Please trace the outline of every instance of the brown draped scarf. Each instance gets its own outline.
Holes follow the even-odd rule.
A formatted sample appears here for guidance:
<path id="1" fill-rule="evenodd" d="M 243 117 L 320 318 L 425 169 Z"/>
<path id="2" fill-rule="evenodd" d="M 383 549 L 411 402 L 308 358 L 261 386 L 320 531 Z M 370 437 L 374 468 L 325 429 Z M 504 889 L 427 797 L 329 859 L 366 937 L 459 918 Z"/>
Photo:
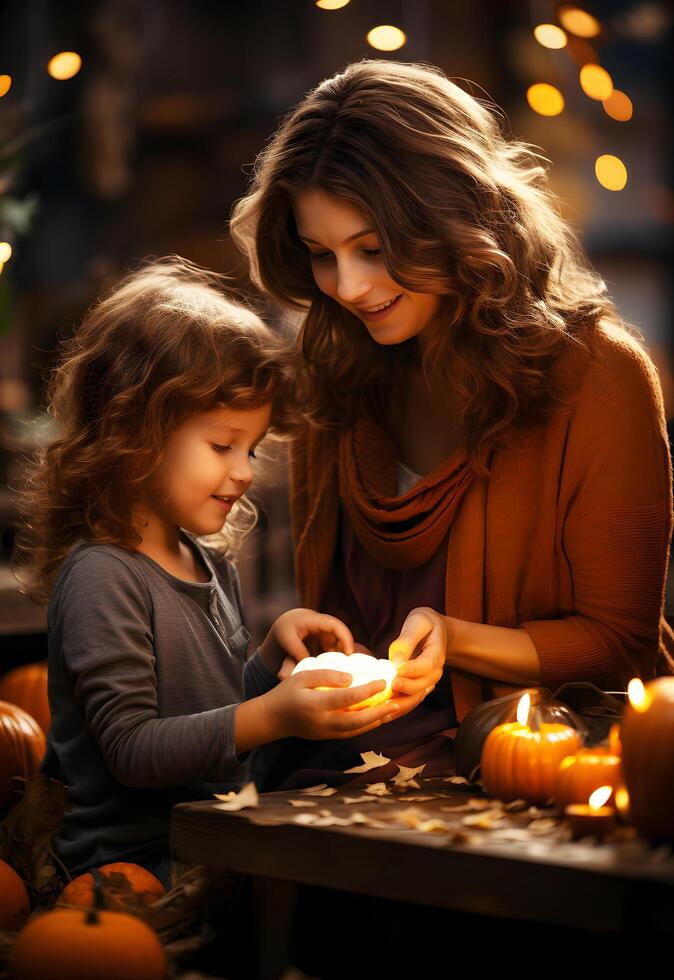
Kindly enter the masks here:
<path id="1" fill-rule="evenodd" d="M 339 493 L 356 535 L 369 553 L 383 567 L 400 570 L 417 567 L 430 559 L 446 536 L 461 502 L 474 477 L 474 473 L 469 466 L 465 449 L 461 447 L 402 496 L 397 497 L 397 470 L 398 452 L 394 440 L 384 429 L 372 420 L 363 419 L 341 433 L 339 444 Z"/>

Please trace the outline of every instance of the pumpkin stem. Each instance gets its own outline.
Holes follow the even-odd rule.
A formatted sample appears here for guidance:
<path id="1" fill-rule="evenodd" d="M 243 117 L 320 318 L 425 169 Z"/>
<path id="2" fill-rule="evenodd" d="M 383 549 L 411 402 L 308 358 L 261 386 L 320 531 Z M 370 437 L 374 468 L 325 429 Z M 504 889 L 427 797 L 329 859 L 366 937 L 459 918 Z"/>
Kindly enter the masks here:
<path id="1" fill-rule="evenodd" d="M 94 883 L 94 905 L 88 909 L 85 921 L 88 924 L 97 924 L 99 921 L 99 910 L 105 909 L 105 904 L 103 888 L 103 877 L 99 869 L 95 868 L 90 870 Z"/>

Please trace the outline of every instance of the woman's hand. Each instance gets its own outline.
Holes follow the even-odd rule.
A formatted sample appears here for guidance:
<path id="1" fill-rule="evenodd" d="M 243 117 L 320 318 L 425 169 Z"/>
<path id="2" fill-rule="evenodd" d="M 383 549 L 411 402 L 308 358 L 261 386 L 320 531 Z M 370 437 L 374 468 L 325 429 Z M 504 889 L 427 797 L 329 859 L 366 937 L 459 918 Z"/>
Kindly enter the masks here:
<path id="1" fill-rule="evenodd" d="M 345 687 L 352 681 L 352 675 L 329 669 L 305 670 L 288 678 L 265 694 L 262 699 L 268 718 L 272 740 L 292 736 L 308 739 L 345 739 L 367 732 L 397 717 L 397 700 L 355 710 L 346 710 L 351 706 L 383 690 L 385 682 L 382 678 L 353 688 Z M 334 690 L 323 691 L 315 689 L 322 686 L 331 686 Z"/>
<path id="2" fill-rule="evenodd" d="M 353 635 L 342 621 L 333 616 L 322 614 L 310 609 L 298 608 L 287 611 L 276 619 L 261 646 L 261 655 L 271 670 L 282 680 L 289 678 L 297 662 L 312 655 L 303 641 L 310 636 L 317 637 L 322 651 L 333 650 L 340 650 L 346 654 L 352 653 L 354 649 Z"/>
<path id="3" fill-rule="evenodd" d="M 408 695 L 421 701 L 435 686 L 442 676 L 447 660 L 447 654 L 451 644 L 452 634 L 451 618 L 440 614 L 428 607 L 418 607 L 411 611 L 404 622 L 400 636 L 389 645 L 389 659 L 398 665 L 398 671 L 392 685 L 396 700 L 400 701 L 400 695 Z M 412 659 L 412 655 L 419 645 L 420 653 Z"/>

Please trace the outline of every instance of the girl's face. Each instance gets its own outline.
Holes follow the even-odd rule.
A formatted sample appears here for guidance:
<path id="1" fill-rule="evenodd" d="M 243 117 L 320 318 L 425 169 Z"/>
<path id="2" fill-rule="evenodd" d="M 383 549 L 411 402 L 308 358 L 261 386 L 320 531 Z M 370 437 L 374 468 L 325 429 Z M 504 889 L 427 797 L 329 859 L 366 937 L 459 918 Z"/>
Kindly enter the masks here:
<path id="1" fill-rule="evenodd" d="M 152 481 L 150 508 L 161 521 L 186 529 L 196 535 L 214 534 L 221 529 L 235 500 L 249 489 L 253 479 L 251 460 L 256 446 L 266 434 L 271 418 L 271 404 L 259 408 L 245 411 L 217 408 L 196 414 L 187 419 L 168 439 L 165 455 Z M 215 496 L 232 498 L 229 504 L 221 503 Z"/>
<path id="2" fill-rule="evenodd" d="M 412 292 L 404 289 L 391 278 L 383 260 L 377 235 L 365 213 L 358 207 L 319 189 L 312 189 L 295 196 L 293 200 L 293 211 L 299 236 L 308 249 L 314 278 L 319 289 L 360 318 L 375 341 L 382 345 L 398 344 L 424 331 L 436 315 L 440 302 L 440 294 Z M 367 315 L 374 307 L 379 307 L 394 301 L 388 309 Z"/>

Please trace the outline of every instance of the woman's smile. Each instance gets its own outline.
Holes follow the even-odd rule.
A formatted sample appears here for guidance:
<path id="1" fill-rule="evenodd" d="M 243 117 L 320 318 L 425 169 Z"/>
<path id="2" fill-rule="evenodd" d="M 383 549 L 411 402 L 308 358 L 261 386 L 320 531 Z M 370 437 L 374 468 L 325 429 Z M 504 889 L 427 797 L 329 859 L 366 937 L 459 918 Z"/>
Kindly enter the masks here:
<path id="1" fill-rule="evenodd" d="M 403 297 L 402 293 L 390 300 L 386 301 L 387 305 L 376 307 L 368 311 L 362 308 L 356 308 L 359 315 L 371 322 L 375 322 L 382 319 L 390 313 L 393 309 L 398 307 Z"/>

